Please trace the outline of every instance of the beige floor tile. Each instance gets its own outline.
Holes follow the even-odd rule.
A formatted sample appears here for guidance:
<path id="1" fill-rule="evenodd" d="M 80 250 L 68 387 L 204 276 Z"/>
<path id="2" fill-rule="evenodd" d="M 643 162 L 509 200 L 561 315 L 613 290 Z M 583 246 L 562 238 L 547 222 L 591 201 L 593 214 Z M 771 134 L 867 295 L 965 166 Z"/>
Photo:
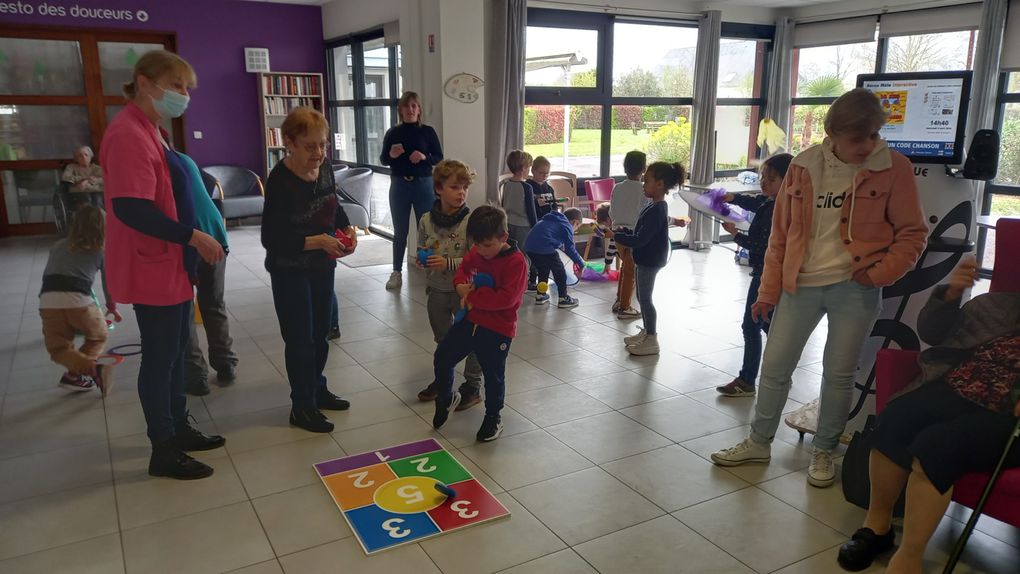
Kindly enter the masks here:
<path id="1" fill-rule="evenodd" d="M 319 482 L 319 478 L 312 466 L 317 463 L 341 457 L 345 454 L 329 435 L 319 435 L 308 439 L 271 447 L 249 451 L 231 457 L 249 497 L 255 498 Z"/>
<path id="2" fill-rule="evenodd" d="M 273 559 L 265 562 L 230 571 L 229 574 L 283 574 L 283 570 L 277 559 Z"/>
<path id="3" fill-rule="evenodd" d="M 501 439 L 488 443 L 480 443 L 460 450 L 505 489 L 510 490 L 566 474 L 592 466 L 591 462 L 581 456 L 546 432 L 541 430 L 537 430 Z"/>
<path id="4" fill-rule="evenodd" d="M 526 361 L 520 361 L 512 363 L 508 362 L 506 370 L 506 396 L 562 384 L 560 380 Z"/>
<path id="5" fill-rule="evenodd" d="M 438 433 L 457 448 L 467 447 L 477 444 L 476 434 L 480 427 L 484 418 L 484 402 L 467 410 L 453 413 Z M 500 414 L 504 429 L 500 439 L 537 429 L 535 424 L 510 407 L 504 407 Z M 435 408 L 432 407 L 420 415 L 430 426 Z"/>
<path id="6" fill-rule="evenodd" d="M 263 527 L 267 534 L 275 552 L 279 557 L 354 535 L 322 482 L 255 499 L 252 503 Z"/>
<path id="7" fill-rule="evenodd" d="M 809 449 L 799 448 L 781 440 L 777 440 L 772 443 L 771 452 L 771 459 L 769 463 L 751 463 L 734 467 L 725 467 L 725 470 L 752 484 L 756 484 L 806 468 L 810 463 L 811 454 Z M 681 443 L 682 446 L 709 461 L 711 453 L 721 449 L 731 447 L 747 437 L 749 431 L 745 425 Z"/>
<path id="8" fill-rule="evenodd" d="M 345 572 L 356 572 L 360 574 L 391 574 L 405 572 L 412 572 L 416 574 L 441 574 L 441 572 L 419 545 L 413 544 L 391 549 L 368 557 L 353 538 L 347 538 L 279 558 L 285 574 L 336 574 L 341 568 Z"/>
<path id="9" fill-rule="evenodd" d="M 399 360 L 399 357 L 421 353 L 426 350 L 404 336 L 398 335 L 350 343 L 341 343 L 341 348 L 360 363 L 367 363 L 385 360 Z"/>
<path id="10" fill-rule="evenodd" d="M 840 476 L 840 465 L 836 466 L 837 481 L 830 488 L 817 488 L 807 484 L 806 471 L 795 472 L 758 484 L 759 488 L 849 537 L 861 526 L 867 513 L 865 510 L 848 503 L 843 497 Z"/>
<path id="11" fill-rule="evenodd" d="M 709 500 L 749 486 L 747 483 L 680 446 L 673 445 L 615 461 L 601 465 L 605 470 L 662 508 L 670 512 Z"/>
<path id="12" fill-rule="evenodd" d="M 546 428 L 547 431 L 568 446 L 595 463 L 599 464 L 662 447 L 671 444 L 670 440 L 652 431 L 631 419 L 616 412 L 608 412 Z"/>
<path id="13" fill-rule="evenodd" d="M 615 409 L 621 409 L 674 396 L 678 393 L 666 387 L 658 384 L 632 371 L 626 371 L 597 377 L 571 383 L 571 385 Z"/>
<path id="14" fill-rule="evenodd" d="M 259 411 L 226 417 L 217 417 L 215 421 L 216 431 L 227 439 L 226 448 L 232 455 L 248 451 L 307 439 L 310 435 L 307 431 L 290 425 L 289 420 L 290 406 L 282 406 Z"/>
<path id="15" fill-rule="evenodd" d="M 123 572 L 124 568 L 120 534 L 114 533 L 21 556 L 0 562 L 0 572 L 7 574 L 108 574 L 112 572 Z"/>
<path id="16" fill-rule="evenodd" d="M 506 398 L 505 403 L 540 427 L 545 427 L 605 412 L 612 410 L 609 406 L 580 391 L 571 385 L 563 384 L 522 393 L 516 394 Z"/>
<path id="17" fill-rule="evenodd" d="M 568 341 L 547 332 L 541 332 L 531 335 L 517 335 L 511 344 L 511 352 L 519 357 L 528 360 L 577 351 L 579 347 Z"/>
<path id="18" fill-rule="evenodd" d="M 687 393 L 702 389 L 723 385 L 731 381 L 732 377 L 727 374 L 702 364 L 676 353 L 668 352 L 661 352 L 654 363 L 636 367 L 631 370 L 641 375 L 673 390 L 680 393 Z"/>
<path id="19" fill-rule="evenodd" d="M 667 515 L 587 542 L 573 549 L 602 574 L 754 574 L 751 570 L 672 517 Z"/>
<path id="20" fill-rule="evenodd" d="M 624 371 L 624 367 L 608 361 L 593 353 L 586 351 L 581 351 L 543 357 L 528 361 L 536 366 L 565 382 L 572 382 L 586 379 L 602 375 Z"/>
<path id="21" fill-rule="evenodd" d="M 421 351 L 421 353 L 401 357 L 399 361 L 387 360 L 361 364 L 375 378 L 387 386 L 423 382 L 427 383 L 433 380 L 433 355 Z"/>
<path id="22" fill-rule="evenodd" d="M 260 411 L 277 407 L 290 406 L 290 388 L 284 376 L 279 376 L 270 381 L 249 385 L 220 388 L 213 386 L 211 394 L 201 398 L 211 417 L 215 419 Z"/>
<path id="23" fill-rule="evenodd" d="M 125 530 L 122 535 L 124 540 L 126 572 L 132 574 L 136 572 L 150 574 L 187 572 L 191 573 L 222 572 L 266 561 L 273 558 L 273 552 L 250 502 L 244 502 L 133 529 Z"/>
<path id="24" fill-rule="evenodd" d="M 677 396 L 624 409 L 619 412 L 676 442 L 681 442 L 723 430 L 739 426 L 739 422 L 724 414 L 684 396 Z"/>
<path id="25" fill-rule="evenodd" d="M 597 574 L 597 572 L 575 552 L 569 548 L 503 571 L 500 574 Z"/>
<path id="26" fill-rule="evenodd" d="M 445 574 L 478 574 L 495 572 L 565 548 L 564 543 L 512 497 L 508 493 L 495 496 L 511 513 L 510 517 L 470 527 L 423 541 L 420 545 Z M 475 551 L 465 551 L 465 549 L 478 549 Z"/>
<path id="27" fill-rule="evenodd" d="M 107 482 L 112 479 L 112 472 L 108 445 L 102 442 L 96 442 L 91 444 L 0 460 L 0 504 L 21 499 L 68 489 Z"/>
<path id="28" fill-rule="evenodd" d="M 833 547 L 779 570 L 774 574 L 842 574 L 846 572 L 837 562 L 839 545 Z M 865 570 L 857 571 L 863 574 L 881 574 L 885 571 L 889 555 L 885 555 L 875 560 L 871 566 Z"/>
<path id="29" fill-rule="evenodd" d="M 713 388 L 687 393 L 685 396 L 708 406 L 738 421 L 742 424 L 749 424 L 753 421 L 755 414 L 755 397 L 725 397 Z M 802 404 L 792 399 L 788 399 L 783 409 L 783 414 L 802 408 Z"/>
<path id="30" fill-rule="evenodd" d="M 105 403 L 98 391 L 80 392 L 71 392 L 58 387 L 55 379 L 52 384 L 41 390 L 9 394 L 3 402 L 3 407 L 0 413 L 0 424 L 12 424 L 40 418 L 60 419 L 88 409 L 101 409 Z"/>
<path id="31" fill-rule="evenodd" d="M 748 488 L 685 509 L 673 514 L 686 525 L 745 564 L 760 572 L 771 572 L 804 559 L 846 540 L 844 535 L 756 488 Z M 747 533 L 773 533 L 765 536 L 746 536 Z"/>
<path id="32" fill-rule="evenodd" d="M 142 408 L 140 403 L 132 402 L 119 405 L 106 407 L 106 416 L 109 438 L 117 438 L 146 432 L 147 427 Z M 195 417 L 195 426 L 202 430 L 209 425 L 202 425 L 210 420 L 210 416 L 201 399 L 189 396 L 188 401 L 189 414 Z"/>
<path id="33" fill-rule="evenodd" d="M 416 415 L 349 430 L 333 433 L 334 438 L 344 451 L 352 455 L 376 450 L 428 438 L 437 438 L 435 432 L 429 424 Z"/>
<path id="34" fill-rule="evenodd" d="M 43 496 L 25 499 L 0 505 L 0 560 L 61 546 L 108 534 L 116 533 L 118 528 L 114 490 L 110 483 L 67 490 Z"/>
<path id="35" fill-rule="evenodd" d="M 575 545 L 662 515 L 663 511 L 597 466 L 511 491 L 512 495 L 567 544 Z"/>
<path id="36" fill-rule="evenodd" d="M 414 416 L 416 413 L 405 405 L 393 392 L 385 388 L 379 388 L 346 395 L 346 397 L 351 403 L 350 410 L 340 411 L 321 411 L 335 424 L 335 432 L 340 432 L 391 420 Z"/>
<path id="37" fill-rule="evenodd" d="M 742 346 L 738 348 L 730 348 L 705 354 L 689 355 L 692 359 L 734 377 L 738 376 L 743 364 L 743 350 Z"/>
<path id="38" fill-rule="evenodd" d="M 142 526 L 247 500 L 248 497 L 230 460 L 222 449 L 202 453 L 202 460 L 214 467 L 214 475 L 205 479 L 190 481 L 182 481 L 165 478 L 151 477 L 146 473 L 119 477 L 116 483 L 120 528 L 127 529 Z"/>
<path id="39" fill-rule="evenodd" d="M 56 419 L 46 417 L 40 418 L 20 418 L 16 421 L 4 424 L 0 437 L 0 458 L 11 458 L 24 455 L 74 447 L 99 442 L 105 442 L 107 438 L 106 420 L 103 409 L 87 408 Z"/>

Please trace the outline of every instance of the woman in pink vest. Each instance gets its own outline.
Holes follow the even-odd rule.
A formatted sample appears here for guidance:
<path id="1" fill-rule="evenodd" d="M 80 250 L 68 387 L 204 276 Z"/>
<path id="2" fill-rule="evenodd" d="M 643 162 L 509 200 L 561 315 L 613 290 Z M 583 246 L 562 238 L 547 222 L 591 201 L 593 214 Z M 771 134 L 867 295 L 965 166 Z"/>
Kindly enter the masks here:
<path id="1" fill-rule="evenodd" d="M 770 451 L 791 386 L 793 373 L 809 338 L 824 315 L 828 322 L 820 390 L 818 423 L 806 482 L 815 487 L 829 487 L 836 479 L 832 455 L 846 426 L 860 353 L 882 306 L 882 287 L 892 285 L 914 266 L 926 244 L 927 231 L 910 160 L 888 147 L 879 133 L 887 115 L 873 92 L 861 88 L 845 93 L 832 104 L 824 120 L 825 141 L 800 153 L 790 166 L 776 200 L 771 234 L 757 300 L 751 308 L 751 320 L 766 316 L 775 308 L 763 357 L 760 383 L 750 435 L 738 444 L 711 454 L 712 461 L 723 467 L 770 460 Z"/>
<path id="2" fill-rule="evenodd" d="M 226 442 L 222 437 L 205 435 L 191 425 L 187 408 L 183 374 L 183 358 L 188 339 L 197 256 L 212 264 L 224 258 L 222 247 L 215 239 L 195 228 L 195 212 L 188 185 L 173 186 L 171 178 L 186 169 L 178 154 L 168 145 L 169 136 L 160 126 L 161 120 L 180 117 L 189 103 L 189 90 L 197 83 L 193 68 L 176 54 L 158 50 L 146 53 L 135 64 L 132 81 L 123 87 L 129 103 L 106 128 L 101 149 L 107 215 L 106 268 L 109 292 L 116 302 L 133 304 L 141 338 L 141 366 L 138 379 L 138 391 L 153 449 L 148 469 L 150 475 L 184 479 L 204 478 L 214 473 L 212 468 L 190 457 L 185 452 L 218 448 Z"/>

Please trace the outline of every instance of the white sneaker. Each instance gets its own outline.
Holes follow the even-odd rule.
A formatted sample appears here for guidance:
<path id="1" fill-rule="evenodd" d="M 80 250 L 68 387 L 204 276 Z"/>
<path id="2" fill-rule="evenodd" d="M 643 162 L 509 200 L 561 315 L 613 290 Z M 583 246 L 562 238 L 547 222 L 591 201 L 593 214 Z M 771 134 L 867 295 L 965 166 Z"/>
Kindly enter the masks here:
<path id="1" fill-rule="evenodd" d="M 385 290 L 396 290 L 401 288 L 402 282 L 402 271 L 393 271 L 385 285 Z"/>
<path id="2" fill-rule="evenodd" d="M 832 456 L 830 452 L 814 448 L 812 452 L 812 457 L 807 476 L 807 481 L 810 485 L 821 488 L 829 487 L 834 483 L 836 478 L 835 467 Z"/>
<path id="3" fill-rule="evenodd" d="M 722 466 L 737 466 L 751 462 L 768 462 L 771 457 L 771 445 L 757 443 L 749 437 L 732 447 L 721 450 L 711 454 L 710 457 L 715 464 Z"/>
<path id="4" fill-rule="evenodd" d="M 628 345 L 626 348 L 631 355 L 640 356 L 655 355 L 659 354 L 660 350 L 657 340 L 657 335 L 646 335 L 639 343 L 632 345 Z"/>
<path id="5" fill-rule="evenodd" d="M 630 336 L 625 337 L 624 340 L 625 345 L 628 346 L 637 344 L 644 340 L 646 334 L 644 329 L 642 326 L 637 334 Z"/>

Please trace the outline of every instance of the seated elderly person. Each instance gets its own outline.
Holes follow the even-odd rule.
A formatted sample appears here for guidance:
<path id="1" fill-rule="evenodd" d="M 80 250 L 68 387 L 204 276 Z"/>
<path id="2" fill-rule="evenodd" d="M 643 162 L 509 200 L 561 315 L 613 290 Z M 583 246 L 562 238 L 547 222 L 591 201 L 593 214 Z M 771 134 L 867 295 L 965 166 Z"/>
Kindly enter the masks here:
<path id="1" fill-rule="evenodd" d="M 98 165 L 91 163 L 94 156 L 92 149 L 87 146 L 82 146 L 75 151 L 73 163 L 67 165 L 62 175 L 62 181 L 69 183 L 69 190 L 74 207 L 82 203 L 87 202 L 102 208 L 102 197 L 103 187 L 102 168 Z"/>
<path id="2" fill-rule="evenodd" d="M 906 508 L 901 545 L 889 561 L 886 573 L 922 573 L 922 553 L 950 503 L 953 484 L 967 472 L 993 470 L 1020 414 L 1020 292 L 998 292 L 979 295 L 960 307 L 962 293 L 976 282 L 978 272 L 974 258 L 967 258 L 953 271 L 948 284 L 937 287 L 918 317 L 918 334 L 932 346 L 920 354 L 921 375 L 889 404 L 877 418 L 870 457 L 871 502 L 864 524 L 839 550 L 838 561 L 843 568 L 853 571 L 866 569 L 877 556 L 893 549 L 894 537 L 890 522 L 895 504 L 906 486 Z M 1020 466 L 1020 448 L 1013 448 L 1006 462 L 1005 468 Z"/>

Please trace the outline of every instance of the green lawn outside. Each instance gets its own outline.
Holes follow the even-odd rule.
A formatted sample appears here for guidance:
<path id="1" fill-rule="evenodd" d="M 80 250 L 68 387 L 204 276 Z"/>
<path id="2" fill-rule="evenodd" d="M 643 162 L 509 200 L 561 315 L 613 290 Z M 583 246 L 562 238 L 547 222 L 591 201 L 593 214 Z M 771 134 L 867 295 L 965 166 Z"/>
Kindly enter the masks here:
<path id="1" fill-rule="evenodd" d="M 1020 196 L 995 195 L 993 201 L 991 210 L 994 215 L 1007 216 L 1020 216 Z"/>
<path id="2" fill-rule="evenodd" d="M 646 151 L 652 134 L 640 129 L 636 135 L 629 129 L 613 129 L 611 139 L 611 155 L 622 155 L 633 150 Z M 599 156 L 601 149 L 601 130 L 595 129 L 576 129 L 571 132 L 573 137 L 569 149 L 571 156 Z M 525 150 L 533 156 L 562 157 L 563 153 L 563 143 L 554 143 L 552 144 L 526 145 Z"/>

